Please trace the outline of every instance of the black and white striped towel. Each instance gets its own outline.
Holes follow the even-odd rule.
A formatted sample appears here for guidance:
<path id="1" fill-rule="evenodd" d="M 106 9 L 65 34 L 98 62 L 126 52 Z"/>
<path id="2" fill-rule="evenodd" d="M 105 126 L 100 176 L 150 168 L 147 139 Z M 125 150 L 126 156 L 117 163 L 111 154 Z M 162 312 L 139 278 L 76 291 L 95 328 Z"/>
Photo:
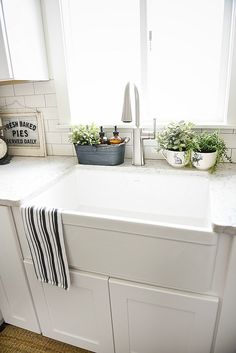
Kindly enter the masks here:
<path id="1" fill-rule="evenodd" d="M 69 270 L 65 250 L 62 225 L 61 214 L 60 210 L 53 208 L 30 206 L 21 206 L 21 212 L 24 226 L 36 274 L 37 278 L 42 282 L 51 284 L 65 289 L 69 289 L 70 283 Z"/>

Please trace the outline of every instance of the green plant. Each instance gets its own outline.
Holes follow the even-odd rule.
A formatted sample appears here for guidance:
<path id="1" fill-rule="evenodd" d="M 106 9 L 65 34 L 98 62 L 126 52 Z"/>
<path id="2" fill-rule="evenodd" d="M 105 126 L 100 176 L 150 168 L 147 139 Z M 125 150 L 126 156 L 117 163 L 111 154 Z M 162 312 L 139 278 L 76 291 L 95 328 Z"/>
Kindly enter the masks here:
<path id="1" fill-rule="evenodd" d="M 86 145 L 95 145 L 100 144 L 99 128 L 94 124 L 90 124 L 92 125 L 75 125 L 71 127 L 71 132 L 69 135 L 69 139 L 73 144 Z"/>
<path id="2" fill-rule="evenodd" d="M 192 141 L 192 150 L 196 152 L 207 153 L 217 152 L 216 162 L 210 171 L 213 172 L 217 169 L 218 163 L 223 162 L 224 158 L 230 162 L 232 163 L 232 162 L 231 158 L 227 155 L 227 148 L 224 139 L 220 136 L 218 131 L 215 131 L 212 133 L 205 132 L 198 134 L 195 135 Z"/>
<path id="3" fill-rule="evenodd" d="M 192 140 L 194 136 L 194 133 L 192 129 L 194 125 L 190 122 L 187 122 L 181 121 L 179 122 L 173 122 L 169 124 L 165 127 L 158 133 L 157 134 L 157 140 L 159 144 L 159 146 L 158 150 L 165 149 L 165 150 L 180 151 L 189 151 L 191 148 L 192 144 Z"/>

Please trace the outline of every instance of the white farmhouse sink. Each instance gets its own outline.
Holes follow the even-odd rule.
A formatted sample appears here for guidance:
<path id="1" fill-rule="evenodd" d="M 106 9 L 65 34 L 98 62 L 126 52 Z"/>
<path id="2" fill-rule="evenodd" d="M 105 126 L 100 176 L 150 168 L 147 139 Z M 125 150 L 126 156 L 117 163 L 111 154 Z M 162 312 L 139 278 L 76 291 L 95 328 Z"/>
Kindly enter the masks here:
<path id="1" fill-rule="evenodd" d="M 187 172 L 159 172 L 154 169 L 145 168 L 123 167 L 82 166 L 78 165 L 47 190 L 37 197 L 31 200 L 32 204 L 51 207 L 62 208 L 62 218 L 66 248 L 69 264 L 72 268 L 103 274 L 117 278 L 123 278 L 135 281 L 200 292 L 209 290 L 211 286 L 217 245 L 217 234 L 212 232 L 209 214 L 209 190 L 208 179 L 205 174 L 201 175 Z"/>
<path id="2" fill-rule="evenodd" d="M 186 175 L 175 173 L 160 173 L 144 169 L 138 171 L 133 167 L 111 168 L 107 167 L 75 166 L 74 169 L 63 177 L 54 185 L 33 200 L 33 203 L 45 206 L 61 208 L 66 211 L 77 211 L 84 214 L 92 214 L 98 216 L 106 216 L 125 219 L 130 219 L 164 224 L 197 227 L 209 227 L 209 181 L 207 177 L 203 176 Z"/>

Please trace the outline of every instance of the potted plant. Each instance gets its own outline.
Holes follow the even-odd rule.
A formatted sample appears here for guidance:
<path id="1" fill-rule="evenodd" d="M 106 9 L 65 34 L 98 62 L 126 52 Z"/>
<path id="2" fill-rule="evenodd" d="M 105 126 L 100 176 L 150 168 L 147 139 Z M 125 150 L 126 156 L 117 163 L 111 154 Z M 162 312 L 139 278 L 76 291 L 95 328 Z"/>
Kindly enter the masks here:
<path id="1" fill-rule="evenodd" d="M 192 141 L 194 134 L 193 129 L 193 124 L 189 122 L 179 121 L 181 122 L 173 122 L 169 124 L 157 134 L 157 140 L 159 144 L 158 152 L 160 150 L 164 157 L 171 166 L 176 167 L 183 167 L 187 165 L 190 161 Z"/>
<path id="2" fill-rule="evenodd" d="M 214 131 L 213 133 L 204 132 L 195 136 L 192 142 L 192 163 L 195 168 L 202 170 L 209 170 L 209 168 L 212 173 L 216 170 L 218 165 L 224 158 L 230 162 L 232 162 L 231 158 L 227 154 L 227 148 L 224 139 L 220 137 L 218 132 Z"/>
<path id="3" fill-rule="evenodd" d="M 90 124 L 92 125 L 75 125 L 71 127 L 71 132 L 69 136 L 70 141 L 75 145 L 82 145 L 80 146 L 86 145 L 90 145 L 90 146 L 94 145 L 98 145 L 100 143 L 99 128 L 94 124 Z"/>
<path id="4" fill-rule="evenodd" d="M 122 142 L 119 144 L 110 145 L 106 144 L 101 144 L 100 141 L 99 128 L 94 124 L 89 125 L 76 125 L 71 127 L 71 132 L 69 136 L 70 141 L 74 144 L 79 164 L 102 165 L 116 165 L 120 164 L 124 162 L 125 149 L 125 145 L 129 139 L 122 139 Z"/>

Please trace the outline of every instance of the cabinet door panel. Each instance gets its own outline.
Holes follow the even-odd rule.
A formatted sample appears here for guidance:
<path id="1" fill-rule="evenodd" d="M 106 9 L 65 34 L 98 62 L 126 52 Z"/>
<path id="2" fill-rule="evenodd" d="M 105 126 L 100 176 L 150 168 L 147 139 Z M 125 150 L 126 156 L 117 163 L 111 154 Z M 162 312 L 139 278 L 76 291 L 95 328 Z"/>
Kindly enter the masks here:
<path id="1" fill-rule="evenodd" d="M 172 352 L 179 353 L 206 353 L 210 352 L 214 329 L 218 303 L 217 298 L 213 298 L 183 293 L 176 291 L 163 290 L 158 288 L 111 279 L 110 284 L 112 312 L 116 353 L 168 353 Z"/>
<path id="2" fill-rule="evenodd" d="M 12 78 L 13 78 L 13 73 L 12 73 L 10 57 L 8 43 L 5 25 L 4 14 L 3 16 L 2 4 L 0 0 L 0 80 L 8 80 Z"/>
<path id="3" fill-rule="evenodd" d="M 1 224 L 0 231 L 0 306 L 3 314 L 4 320 L 8 323 L 36 332 L 40 332 L 31 296 L 26 277 L 18 243 L 14 224 L 10 209 L 8 207 L 0 206 L 0 220 Z"/>
<path id="4" fill-rule="evenodd" d="M 21 0 L 20 2 L 17 0 L 0 0 L 0 24 L 1 28 L 0 33 L 0 80 L 7 80 L 11 79 L 16 80 L 48 80 L 48 75 L 46 53 L 43 26 L 41 12 L 40 0 Z"/>
<path id="5" fill-rule="evenodd" d="M 96 352 L 103 353 L 114 353 L 110 308 L 108 285 L 108 278 L 104 276 L 99 276 L 77 271 L 70 271 L 71 282 L 71 286 L 68 291 L 46 284 L 41 285 L 36 279 L 33 267 L 29 261 L 25 261 L 25 265 L 32 291 L 42 331 L 44 335 L 70 344 Z"/>

